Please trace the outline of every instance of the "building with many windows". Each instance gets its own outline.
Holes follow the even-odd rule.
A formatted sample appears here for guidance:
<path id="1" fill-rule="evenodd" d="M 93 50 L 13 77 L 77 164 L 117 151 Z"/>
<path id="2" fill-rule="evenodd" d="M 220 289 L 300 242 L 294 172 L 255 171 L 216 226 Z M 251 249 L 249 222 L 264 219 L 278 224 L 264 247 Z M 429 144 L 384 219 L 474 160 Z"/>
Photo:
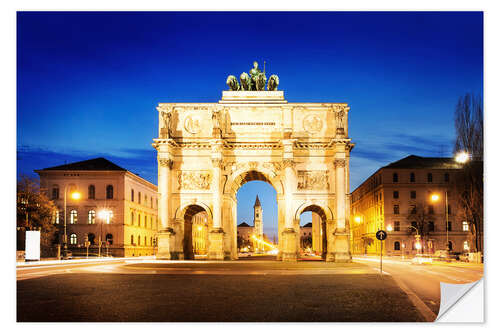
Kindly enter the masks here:
<path id="1" fill-rule="evenodd" d="M 59 210 L 54 214 L 53 223 L 59 227 L 60 241 L 64 242 L 64 222 L 66 218 L 66 235 L 68 247 L 72 252 L 74 256 L 86 254 L 86 242 L 89 242 L 89 252 L 94 255 L 98 253 L 116 256 L 141 256 L 154 254 L 158 228 L 157 207 L 157 186 L 104 158 L 98 158 L 84 161 L 36 170 L 40 178 L 41 187 L 55 203 Z"/>
<path id="2" fill-rule="evenodd" d="M 380 254 L 380 242 L 374 237 L 377 230 L 383 229 L 388 232 L 388 236 L 384 243 L 383 251 L 385 255 L 411 256 L 420 253 L 431 253 L 448 248 L 453 252 L 467 252 L 470 247 L 469 223 L 462 220 L 457 212 L 457 198 L 453 183 L 454 178 L 463 166 L 450 158 L 431 158 L 411 155 L 379 169 L 351 193 L 351 216 L 350 220 L 351 246 L 353 254 Z"/>

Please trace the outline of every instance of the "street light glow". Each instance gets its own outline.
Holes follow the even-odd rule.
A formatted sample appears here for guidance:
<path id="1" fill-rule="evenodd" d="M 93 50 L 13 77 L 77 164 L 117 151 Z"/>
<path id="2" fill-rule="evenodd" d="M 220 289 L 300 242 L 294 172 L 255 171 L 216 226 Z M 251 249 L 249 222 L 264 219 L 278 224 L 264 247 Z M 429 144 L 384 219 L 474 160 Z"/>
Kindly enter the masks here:
<path id="1" fill-rule="evenodd" d="M 362 222 L 361 221 L 361 217 L 360 216 L 356 216 L 355 218 L 355 222 L 358 223 Z"/>
<path id="2" fill-rule="evenodd" d="M 469 154 L 466 152 L 465 151 L 458 153 L 455 157 L 455 161 L 459 163 L 466 163 L 469 159 Z"/>
<path id="3" fill-rule="evenodd" d="M 432 194 L 431 197 L 431 201 L 435 202 L 439 200 L 439 195 L 437 194 Z"/>
<path id="4" fill-rule="evenodd" d="M 418 250 L 420 250 L 422 247 L 420 242 L 418 242 L 415 244 L 415 248 Z"/>
<path id="5" fill-rule="evenodd" d="M 81 198 L 81 194 L 78 192 L 76 191 L 71 193 L 71 198 L 74 200 L 79 200 Z"/>
<path id="6" fill-rule="evenodd" d="M 198 226 L 197 229 L 199 231 L 203 230 L 202 229 L 202 226 Z"/>
<path id="7" fill-rule="evenodd" d="M 387 231 L 391 232 L 393 230 L 392 225 L 388 225 L 387 227 Z"/>
<path id="8" fill-rule="evenodd" d="M 105 219 L 107 220 L 113 216 L 113 215 L 112 211 L 108 210 L 101 210 L 98 214 L 98 215 L 101 219 Z M 109 221 L 108 222 L 109 224 Z"/>

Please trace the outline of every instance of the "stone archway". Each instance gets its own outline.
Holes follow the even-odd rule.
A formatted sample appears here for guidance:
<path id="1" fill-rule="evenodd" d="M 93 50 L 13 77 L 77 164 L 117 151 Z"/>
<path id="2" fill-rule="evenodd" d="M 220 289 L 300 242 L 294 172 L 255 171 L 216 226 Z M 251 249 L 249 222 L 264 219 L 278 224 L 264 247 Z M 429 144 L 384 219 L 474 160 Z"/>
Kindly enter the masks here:
<path id="1" fill-rule="evenodd" d="M 312 221 L 313 225 L 312 227 L 313 239 L 313 247 L 317 247 L 321 249 L 321 254 L 322 258 L 329 261 L 333 261 L 334 253 L 332 245 L 333 239 L 333 233 L 334 221 L 333 214 L 329 208 L 324 206 L 324 203 L 310 202 L 310 201 L 301 205 L 297 210 L 295 216 L 297 222 L 300 223 L 300 217 L 303 212 L 311 212 L 317 214 L 319 217 L 318 225 Z M 321 243 L 317 246 L 316 242 Z"/>
<path id="2" fill-rule="evenodd" d="M 171 259 L 184 257 L 182 225 L 186 208 L 196 204 L 207 212 L 211 218 L 208 255 L 209 259 L 236 259 L 236 191 L 246 182 L 252 180 L 262 180 L 271 184 L 277 192 L 280 259 L 290 261 L 298 260 L 299 228 L 296 211 L 320 206 L 329 225 L 327 261 L 350 261 L 348 225 L 349 156 L 353 145 L 347 131 L 347 115 L 349 108 L 345 103 L 288 103 L 284 98 L 283 91 L 224 91 L 221 102 L 215 103 L 160 103 L 158 107 L 159 133 L 153 144 L 158 153 L 158 211 L 160 226 L 158 237 L 158 258 Z M 315 205 L 301 206 L 308 203 L 322 203 Z"/>

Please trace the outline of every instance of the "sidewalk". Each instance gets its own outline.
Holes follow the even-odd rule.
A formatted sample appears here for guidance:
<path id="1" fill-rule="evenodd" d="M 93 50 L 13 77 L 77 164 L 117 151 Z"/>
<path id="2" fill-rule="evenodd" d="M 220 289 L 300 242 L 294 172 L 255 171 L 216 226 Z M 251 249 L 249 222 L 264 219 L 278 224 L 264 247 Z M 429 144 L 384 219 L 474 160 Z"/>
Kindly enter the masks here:
<path id="1" fill-rule="evenodd" d="M 54 258 L 44 258 L 39 261 L 31 261 L 27 262 L 18 260 L 16 263 L 17 267 L 45 266 L 50 265 L 61 265 L 72 264 L 100 262 L 113 262 L 129 260 L 136 260 L 140 261 L 147 260 L 153 260 L 156 258 L 153 256 L 145 256 L 141 257 L 105 257 L 97 258 L 99 257 L 92 258 L 88 258 L 83 257 L 79 258 L 78 257 L 66 260 L 58 260 Z"/>
<path id="2" fill-rule="evenodd" d="M 464 262 L 453 260 L 449 262 L 435 259 L 432 260 L 432 265 L 438 265 L 454 267 L 458 267 L 483 268 L 485 264 L 481 263 L 480 264 L 476 263 Z M 383 262 L 403 263 L 404 262 L 408 263 L 412 263 L 412 259 L 407 257 L 403 258 L 399 256 L 383 256 Z M 380 261 L 380 256 L 372 255 L 363 255 L 359 256 L 352 256 L 353 260 L 363 260 L 376 261 Z"/>

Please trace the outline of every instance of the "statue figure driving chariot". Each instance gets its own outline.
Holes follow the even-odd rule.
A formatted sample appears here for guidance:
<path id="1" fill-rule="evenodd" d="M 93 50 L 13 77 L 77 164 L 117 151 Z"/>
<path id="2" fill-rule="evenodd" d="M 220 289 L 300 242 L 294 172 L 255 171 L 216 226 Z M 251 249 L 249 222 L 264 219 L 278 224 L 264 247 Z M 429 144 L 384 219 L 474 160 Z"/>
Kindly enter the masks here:
<path id="1" fill-rule="evenodd" d="M 259 69 L 257 61 L 254 61 L 252 70 L 251 68 L 248 75 L 245 71 L 240 76 L 240 80 L 239 84 L 235 76 L 229 75 L 226 82 L 229 87 L 231 91 L 261 91 L 265 90 L 266 83 L 265 66 L 263 72 Z M 274 74 L 270 76 L 267 86 L 267 91 L 273 91 L 277 90 L 279 80 L 278 76 Z"/>

